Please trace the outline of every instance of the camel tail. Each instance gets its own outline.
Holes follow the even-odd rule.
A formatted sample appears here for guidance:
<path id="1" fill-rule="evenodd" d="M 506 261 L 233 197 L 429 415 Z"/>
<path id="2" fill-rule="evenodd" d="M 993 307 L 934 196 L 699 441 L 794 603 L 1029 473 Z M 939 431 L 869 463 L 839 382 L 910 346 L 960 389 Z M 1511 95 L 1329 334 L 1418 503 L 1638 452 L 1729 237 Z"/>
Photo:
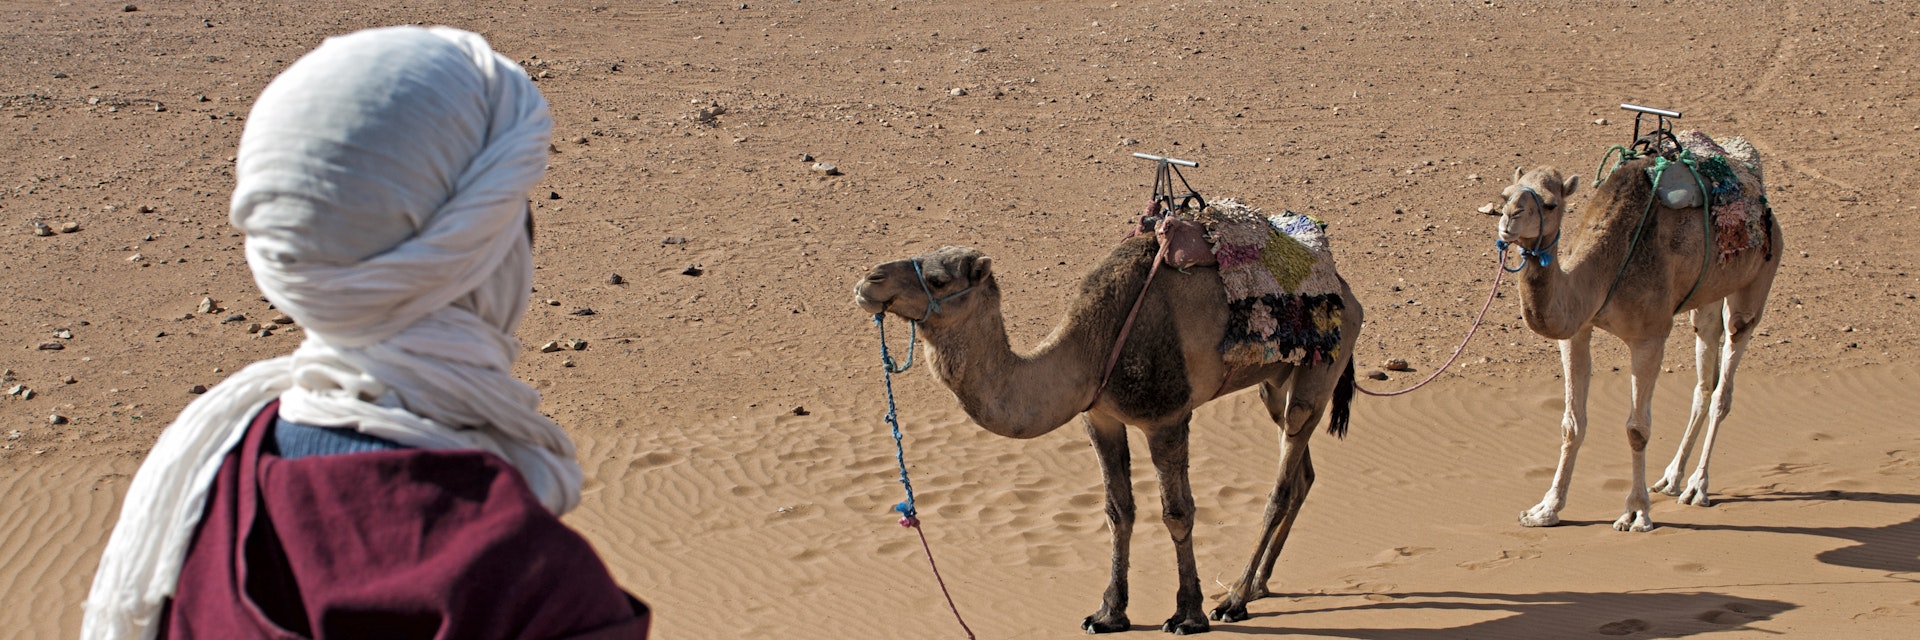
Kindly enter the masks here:
<path id="1" fill-rule="evenodd" d="M 1350 420 L 1350 406 L 1355 394 L 1355 365 L 1350 357 L 1346 368 L 1336 385 L 1333 398 L 1328 433 L 1343 440 L 1348 431 Z"/>

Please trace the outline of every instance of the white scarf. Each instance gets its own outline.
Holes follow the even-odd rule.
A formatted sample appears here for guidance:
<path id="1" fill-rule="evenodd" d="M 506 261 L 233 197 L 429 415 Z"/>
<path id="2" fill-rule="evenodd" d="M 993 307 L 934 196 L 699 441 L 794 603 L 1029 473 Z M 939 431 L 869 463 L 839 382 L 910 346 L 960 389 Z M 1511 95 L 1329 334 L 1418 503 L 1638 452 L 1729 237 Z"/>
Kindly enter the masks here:
<path id="1" fill-rule="evenodd" d="M 246 253 L 258 286 L 275 306 L 299 322 L 307 337 L 293 354 L 250 364 L 189 405 L 162 434 L 131 483 L 87 600 L 82 638 L 153 638 L 164 600 L 172 595 L 216 472 L 262 406 L 278 396 L 281 416 L 300 423 L 347 428 L 416 448 L 488 450 L 512 463 L 547 509 L 562 514 L 577 505 L 583 476 L 570 438 L 538 409 L 540 394 L 510 373 L 520 345 L 512 335 L 524 312 L 533 279 L 525 197 L 543 176 L 552 124 L 545 101 L 516 63 L 492 51 L 480 35 L 448 28 L 391 27 L 331 38 L 276 77 L 255 104 L 241 141 L 230 219 L 247 234 Z"/>

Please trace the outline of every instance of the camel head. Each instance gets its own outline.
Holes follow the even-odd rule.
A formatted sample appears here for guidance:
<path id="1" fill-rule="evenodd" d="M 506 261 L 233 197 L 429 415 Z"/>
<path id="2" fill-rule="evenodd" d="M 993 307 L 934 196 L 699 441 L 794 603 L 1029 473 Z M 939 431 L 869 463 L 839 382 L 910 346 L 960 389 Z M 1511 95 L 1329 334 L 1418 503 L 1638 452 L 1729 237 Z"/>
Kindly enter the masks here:
<path id="1" fill-rule="evenodd" d="M 998 290 L 991 273 L 991 259 L 973 248 L 948 246 L 916 257 L 884 263 L 873 268 L 855 285 L 856 305 L 870 313 L 889 313 L 933 327 L 944 326 L 979 309 L 984 300 L 997 296 Z"/>
<path id="2" fill-rule="evenodd" d="M 1534 249 L 1549 246 L 1558 238 L 1565 204 L 1577 189 L 1580 181 L 1578 174 L 1562 179 L 1558 170 L 1547 166 L 1540 166 L 1528 172 L 1516 167 L 1513 183 L 1501 191 L 1505 203 L 1497 210 L 1489 211 L 1489 215 L 1499 215 L 1498 236 L 1502 241 Z"/>

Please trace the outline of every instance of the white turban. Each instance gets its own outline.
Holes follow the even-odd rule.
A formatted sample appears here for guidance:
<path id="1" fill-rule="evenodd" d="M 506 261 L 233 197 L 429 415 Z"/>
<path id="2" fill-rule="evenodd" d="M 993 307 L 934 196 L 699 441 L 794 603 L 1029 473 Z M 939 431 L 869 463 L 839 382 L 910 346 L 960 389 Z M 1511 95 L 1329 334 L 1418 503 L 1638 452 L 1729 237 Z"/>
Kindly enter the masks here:
<path id="1" fill-rule="evenodd" d="M 543 175 L 552 125 L 546 102 L 516 63 L 494 52 L 478 34 L 447 28 L 391 27 L 331 38 L 276 77 L 256 102 L 241 141 L 230 221 L 247 234 L 246 253 L 257 284 L 270 301 L 305 328 L 305 340 L 293 354 L 250 364 L 189 405 L 161 435 L 130 487 L 87 600 L 82 638 L 152 638 L 161 606 L 172 593 L 217 470 L 262 406 L 279 397 L 281 416 L 299 423 L 351 429 L 415 448 L 488 450 L 512 463 L 548 510 L 562 514 L 577 505 L 582 477 L 573 444 L 559 426 L 538 411 L 540 393 L 510 373 L 520 347 L 513 335 L 528 301 L 532 275 L 526 196 Z"/>

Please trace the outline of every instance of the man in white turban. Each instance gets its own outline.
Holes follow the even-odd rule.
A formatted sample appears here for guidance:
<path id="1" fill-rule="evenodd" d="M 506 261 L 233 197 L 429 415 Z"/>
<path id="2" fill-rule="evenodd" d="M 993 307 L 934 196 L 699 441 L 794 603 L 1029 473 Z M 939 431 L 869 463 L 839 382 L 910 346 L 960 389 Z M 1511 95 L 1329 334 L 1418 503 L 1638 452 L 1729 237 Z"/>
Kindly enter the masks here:
<path id="1" fill-rule="evenodd" d="M 526 196 L 543 176 L 552 124 L 545 101 L 521 69 L 474 34 L 449 28 L 392 27 L 333 37 L 289 67 L 264 90 L 248 120 L 238 156 L 231 222 L 246 233 L 246 255 L 261 292 L 305 329 L 305 340 L 293 354 L 252 364 L 189 405 L 161 436 L 132 482 L 88 599 L 82 635 L 87 639 L 357 637 L 480 638 L 645 637 L 648 610 L 618 587 L 588 543 L 557 519 L 579 502 L 582 474 L 569 436 L 538 410 L 539 393 L 510 374 L 532 278 L 531 221 Z"/>

